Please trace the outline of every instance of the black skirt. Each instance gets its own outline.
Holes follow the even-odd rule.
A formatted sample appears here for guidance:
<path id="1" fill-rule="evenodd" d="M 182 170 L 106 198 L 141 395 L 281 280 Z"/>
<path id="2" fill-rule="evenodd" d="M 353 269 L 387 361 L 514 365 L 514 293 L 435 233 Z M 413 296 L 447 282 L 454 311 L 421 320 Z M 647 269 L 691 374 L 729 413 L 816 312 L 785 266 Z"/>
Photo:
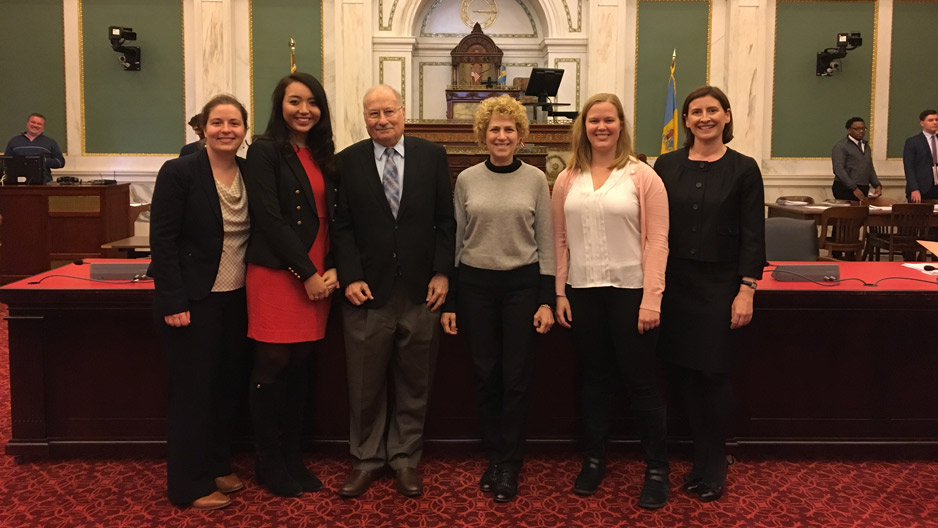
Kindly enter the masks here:
<path id="1" fill-rule="evenodd" d="M 738 331 L 730 328 L 732 303 L 739 290 L 740 277 L 735 263 L 714 263 L 671 257 L 668 261 L 666 276 L 666 286 L 662 302 L 661 317 L 661 330 L 658 346 L 659 356 L 667 362 L 683 367 L 706 372 L 727 372 L 731 370 L 738 352 Z"/>

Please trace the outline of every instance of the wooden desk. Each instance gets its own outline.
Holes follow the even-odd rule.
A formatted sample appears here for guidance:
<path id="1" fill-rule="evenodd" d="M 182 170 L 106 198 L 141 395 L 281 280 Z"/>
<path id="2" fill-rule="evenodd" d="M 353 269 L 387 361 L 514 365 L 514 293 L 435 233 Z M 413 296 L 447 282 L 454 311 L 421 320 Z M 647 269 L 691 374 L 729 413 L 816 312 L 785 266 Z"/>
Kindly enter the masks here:
<path id="1" fill-rule="evenodd" d="M 938 354 L 934 354 L 934 333 L 929 323 L 938 317 L 938 285 L 890 280 L 873 289 L 851 281 L 829 289 L 806 283 L 777 283 L 766 275 L 756 296 L 754 323 L 740 331 L 743 352 L 736 384 L 737 416 L 733 433 L 739 443 L 938 443 L 938 406 L 934 405 L 933 387 L 938 375 Z M 154 326 L 151 284 L 100 284 L 50 275 L 88 276 L 88 266 L 70 265 L 38 277 L 50 277 L 35 285 L 23 280 L 0 289 L 0 301 L 9 305 L 12 434 L 5 453 L 25 456 L 162 455 L 165 449 L 166 367 Z M 576 437 L 575 358 L 568 330 L 556 326 L 548 335 L 538 337 L 537 365 L 527 429 L 529 439 L 565 441 Z M 470 357 L 461 338 L 443 335 L 425 434 L 428 439 L 473 440 L 479 437 Z M 334 305 L 323 346 L 312 357 L 315 365 L 305 438 L 320 441 L 348 441 L 348 420 L 346 372 L 340 310 Z M 920 276 L 896 263 L 840 263 L 842 277 Z M 669 431 L 672 438 L 687 438 L 687 430 L 677 398 L 671 398 Z M 610 425 L 612 438 L 635 439 L 633 423 L 621 409 Z M 238 437 L 246 441 L 249 429 L 245 414 Z"/>
<path id="2" fill-rule="evenodd" d="M 821 216 L 824 210 L 818 207 L 787 205 L 780 205 L 776 203 L 765 203 L 768 210 L 767 217 L 785 217 L 799 219 L 809 219 L 814 220 L 820 226 Z M 891 218 L 889 210 L 877 209 L 871 209 L 867 224 L 870 226 L 887 226 L 891 225 Z M 938 226 L 938 211 L 932 214 L 931 226 Z M 847 207 L 842 205 L 832 207 Z"/>
<path id="3" fill-rule="evenodd" d="M 149 236 L 136 236 L 136 235 L 103 244 L 101 247 L 105 249 L 115 249 L 126 253 L 127 257 L 132 259 L 149 256 L 150 250 Z"/>
<path id="4" fill-rule="evenodd" d="M 102 251 L 101 244 L 129 236 L 130 184 L 100 185 L 61 185 L 52 183 L 38 186 L 0 186 L 0 212 L 5 218 L 0 236 L 5 246 L 0 256 L 0 284 L 22 279 L 81 258 L 116 256 Z"/>

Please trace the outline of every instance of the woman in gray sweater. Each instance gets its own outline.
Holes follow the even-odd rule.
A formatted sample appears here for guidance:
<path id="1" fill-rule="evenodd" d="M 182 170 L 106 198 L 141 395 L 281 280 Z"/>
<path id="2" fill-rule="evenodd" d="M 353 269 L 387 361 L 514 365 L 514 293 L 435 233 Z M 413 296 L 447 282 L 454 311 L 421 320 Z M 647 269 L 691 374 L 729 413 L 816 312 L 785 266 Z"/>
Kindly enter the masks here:
<path id="1" fill-rule="evenodd" d="M 490 463 L 478 483 L 483 492 L 492 492 L 495 502 L 508 502 L 516 497 L 524 447 L 524 425 L 533 375 L 535 334 L 549 331 L 554 322 L 552 309 L 555 299 L 552 285 L 555 265 L 548 183 L 542 171 L 515 158 L 529 127 L 524 108 L 512 97 L 505 95 L 483 101 L 475 114 L 474 129 L 477 139 L 489 151 L 489 159 L 460 173 L 454 188 L 455 214 L 457 222 L 456 243 L 457 287 L 449 296 L 441 320 L 445 333 L 457 335 L 457 312 L 472 358 L 476 381 L 483 448 Z"/>

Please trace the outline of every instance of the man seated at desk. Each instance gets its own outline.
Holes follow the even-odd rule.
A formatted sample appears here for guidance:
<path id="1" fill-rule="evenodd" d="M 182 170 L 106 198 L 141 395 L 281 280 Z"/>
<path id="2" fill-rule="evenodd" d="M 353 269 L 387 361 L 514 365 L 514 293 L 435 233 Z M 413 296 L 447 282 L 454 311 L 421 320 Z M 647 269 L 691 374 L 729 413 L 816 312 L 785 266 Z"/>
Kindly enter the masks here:
<path id="1" fill-rule="evenodd" d="M 5 149 L 4 155 L 16 155 L 20 156 L 31 155 L 42 155 L 45 162 L 44 182 L 52 182 L 50 169 L 64 167 L 65 160 L 61 150 L 55 140 L 43 134 L 45 126 L 45 119 L 43 115 L 33 112 L 28 118 L 25 132 L 10 139 Z"/>
<path id="2" fill-rule="evenodd" d="M 832 164 L 835 177 L 832 186 L 833 197 L 837 199 L 864 202 L 869 198 L 875 198 L 881 195 L 882 187 L 874 169 L 869 144 L 864 138 L 866 131 L 866 125 L 863 119 L 859 117 L 851 117 L 846 123 L 847 135 L 835 144 L 832 150 Z"/>

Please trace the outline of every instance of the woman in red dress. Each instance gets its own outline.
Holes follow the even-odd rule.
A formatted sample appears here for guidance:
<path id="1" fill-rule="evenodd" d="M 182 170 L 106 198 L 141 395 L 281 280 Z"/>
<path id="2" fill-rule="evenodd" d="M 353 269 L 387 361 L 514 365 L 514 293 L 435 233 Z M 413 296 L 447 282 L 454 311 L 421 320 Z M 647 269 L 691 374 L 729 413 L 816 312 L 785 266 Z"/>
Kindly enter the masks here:
<path id="1" fill-rule="evenodd" d="M 328 226 L 334 202 L 334 146 L 330 115 L 325 94 L 320 82 L 312 75 L 297 72 L 281 79 L 273 93 L 271 114 L 264 134 L 256 138 L 247 153 L 245 184 L 248 192 L 253 230 L 246 257 L 248 264 L 246 281 L 249 337 L 255 341 L 255 358 L 250 391 L 251 411 L 255 434 L 257 479 L 272 493 L 282 496 L 296 496 L 321 489 L 322 482 L 307 470 L 303 461 L 300 440 L 309 379 L 308 358 L 324 335 L 332 294 L 339 286 L 335 269 L 330 260 Z"/>

